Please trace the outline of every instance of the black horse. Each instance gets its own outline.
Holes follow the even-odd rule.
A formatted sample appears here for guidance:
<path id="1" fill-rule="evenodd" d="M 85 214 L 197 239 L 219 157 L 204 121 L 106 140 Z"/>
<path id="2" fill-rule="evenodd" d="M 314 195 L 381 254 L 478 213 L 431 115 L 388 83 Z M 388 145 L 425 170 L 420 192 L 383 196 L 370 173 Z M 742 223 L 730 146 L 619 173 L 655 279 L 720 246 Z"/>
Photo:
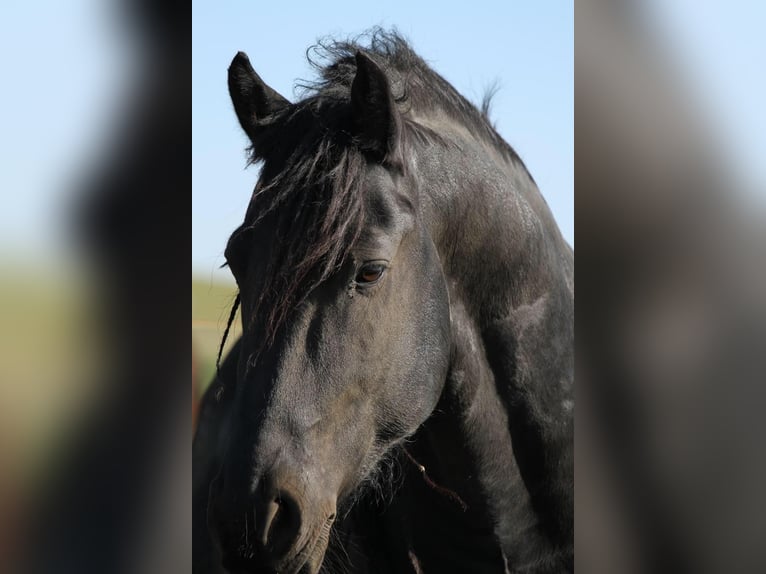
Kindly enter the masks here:
<path id="1" fill-rule="evenodd" d="M 365 47 L 354 42 L 326 45 L 330 63 L 320 68 L 320 79 L 300 102 L 290 103 L 263 82 L 240 52 L 229 67 L 229 91 L 240 123 L 252 142 L 252 161 L 263 165 L 245 220 L 228 241 L 225 255 L 239 287 L 243 334 L 205 397 L 194 447 L 195 568 L 204 573 L 221 565 L 230 572 L 557 572 L 573 570 L 573 257 L 534 181 L 516 153 L 502 140 L 486 117 L 421 60 L 398 35 L 376 32 Z"/>

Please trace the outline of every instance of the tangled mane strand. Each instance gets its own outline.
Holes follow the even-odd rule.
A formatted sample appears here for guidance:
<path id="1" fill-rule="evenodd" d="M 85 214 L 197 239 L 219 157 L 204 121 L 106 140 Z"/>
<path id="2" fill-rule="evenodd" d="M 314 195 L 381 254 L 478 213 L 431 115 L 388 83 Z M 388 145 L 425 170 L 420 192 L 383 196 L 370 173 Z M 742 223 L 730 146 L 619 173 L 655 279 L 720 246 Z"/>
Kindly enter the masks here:
<path id="1" fill-rule="evenodd" d="M 308 61 L 317 71 L 320 79 L 315 82 L 305 82 L 298 84 L 309 94 L 338 95 L 347 97 L 356 72 L 354 54 L 359 51 L 363 52 L 385 70 L 404 121 L 404 135 L 432 142 L 440 138 L 425 128 L 414 119 L 431 115 L 437 110 L 465 127 L 478 139 L 487 142 L 507 159 L 520 166 L 531 177 L 520 156 L 499 134 L 489 118 L 489 110 L 492 99 L 499 90 L 498 82 L 490 83 L 486 90 L 479 107 L 464 97 L 446 80 L 429 66 L 412 48 L 406 39 L 395 30 L 388 31 L 376 27 L 350 40 L 342 41 L 327 39 L 310 48 L 307 52 Z"/>

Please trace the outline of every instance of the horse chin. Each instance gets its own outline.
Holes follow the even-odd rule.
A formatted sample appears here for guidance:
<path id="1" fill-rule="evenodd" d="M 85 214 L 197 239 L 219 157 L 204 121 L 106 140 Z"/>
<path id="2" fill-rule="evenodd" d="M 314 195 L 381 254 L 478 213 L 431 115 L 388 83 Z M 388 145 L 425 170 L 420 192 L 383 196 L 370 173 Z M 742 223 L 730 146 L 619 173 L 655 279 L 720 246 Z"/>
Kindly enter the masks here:
<path id="1" fill-rule="evenodd" d="M 327 548 L 327 543 L 325 543 L 316 547 L 304 565 L 299 571 L 299 574 L 317 574 L 321 568 Z"/>
<path id="2" fill-rule="evenodd" d="M 333 521 L 328 519 L 309 540 L 306 544 L 289 562 L 290 564 L 283 568 L 278 569 L 278 572 L 288 572 L 296 574 L 317 574 L 322 565 L 328 545 L 330 532 Z"/>

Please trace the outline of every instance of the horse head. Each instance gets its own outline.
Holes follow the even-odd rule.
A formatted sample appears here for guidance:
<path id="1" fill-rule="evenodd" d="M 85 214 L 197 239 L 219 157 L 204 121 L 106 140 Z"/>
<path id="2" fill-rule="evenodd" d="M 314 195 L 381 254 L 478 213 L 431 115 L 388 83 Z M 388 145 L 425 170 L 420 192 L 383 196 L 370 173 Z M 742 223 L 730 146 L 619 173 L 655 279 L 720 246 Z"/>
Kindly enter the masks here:
<path id="1" fill-rule="evenodd" d="M 292 104 L 264 83 L 241 52 L 229 67 L 229 90 L 239 122 L 251 141 L 254 159 L 262 163 L 262 172 L 244 223 L 232 234 L 225 255 L 239 286 L 243 331 L 235 384 L 224 391 L 233 395 L 224 460 L 210 491 L 209 524 L 227 569 L 234 571 L 318 572 L 336 515 L 371 480 L 382 459 L 431 415 L 442 393 L 451 355 L 449 295 L 439 256 L 420 211 L 417 180 L 410 172 L 402 139 L 401 117 L 389 77 L 370 55 L 361 52 L 343 64 L 354 68 L 344 89 Z"/>

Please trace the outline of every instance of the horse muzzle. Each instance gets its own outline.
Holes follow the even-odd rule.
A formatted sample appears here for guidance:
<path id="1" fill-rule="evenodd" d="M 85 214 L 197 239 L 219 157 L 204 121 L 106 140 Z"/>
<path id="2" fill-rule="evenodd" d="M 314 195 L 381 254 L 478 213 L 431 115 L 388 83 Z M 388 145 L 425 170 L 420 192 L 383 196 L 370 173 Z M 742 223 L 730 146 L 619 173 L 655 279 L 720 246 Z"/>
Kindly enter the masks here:
<path id="1" fill-rule="evenodd" d="M 212 482 L 208 512 L 208 526 L 220 550 L 223 567 L 232 574 L 271 573 L 278 574 L 315 574 L 320 568 L 335 517 L 335 498 L 327 499 L 310 493 L 312 489 L 284 473 L 273 472 L 261 478 L 254 489 L 242 489 L 226 484 L 222 473 Z"/>

